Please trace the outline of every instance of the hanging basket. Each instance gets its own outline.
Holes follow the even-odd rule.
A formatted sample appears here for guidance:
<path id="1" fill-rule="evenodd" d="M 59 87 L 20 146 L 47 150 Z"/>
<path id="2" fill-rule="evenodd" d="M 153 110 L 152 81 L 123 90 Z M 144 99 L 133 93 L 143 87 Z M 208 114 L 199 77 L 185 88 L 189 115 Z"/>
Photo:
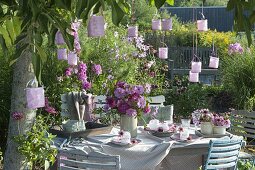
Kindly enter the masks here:
<path id="1" fill-rule="evenodd" d="M 105 35 L 104 26 L 105 25 L 104 18 L 103 16 L 98 16 L 92 15 L 94 16 L 91 16 L 89 21 L 87 29 L 88 29 L 88 37 L 101 37 Z"/>
<path id="2" fill-rule="evenodd" d="M 200 31 L 208 31 L 208 20 L 207 19 L 203 19 L 201 20 L 197 20 L 197 30 Z"/>
<path id="3" fill-rule="evenodd" d="M 168 31 L 172 30 L 172 19 L 170 18 L 168 19 L 162 19 L 161 26 L 162 26 L 162 30 L 164 31 Z"/>
<path id="4" fill-rule="evenodd" d="M 128 26 L 128 37 L 137 37 L 138 35 L 138 26 Z"/>
<path id="5" fill-rule="evenodd" d="M 78 59 L 77 54 L 74 52 L 69 52 L 68 57 L 68 64 L 71 65 L 77 65 Z"/>
<path id="6" fill-rule="evenodd" d="M 161 20 L 159 19 L 152 19 L 152 30 L 161 30 Z"/>
<path id="7" fill-rule="evenodd" d="M 44 88 L 42 87 L 32 87 L 32 85 L 37 82 L 34 82 L 37 80 L 30 80 L 27 84 L 26 90 L 25 88 L 26 94 L 27 108 L 32 109 L 40 108 L 45 106 L 45 99 Z M 31 87 L 28 87 L 29 83 L 33 83 L 31 85 Z"/>
<path id="8" fill-rule="evenodd" d="M 58 60 L 67 60 L 67 49 L 63 48 L 57 50 L 57 54 Z"/>
<path id="9" fill-rule="evenodd" d="M 194 73 L 200 73 L 201 71 L 202 64 L 199 60 L 198 62 L 196 61 L 192 61 L 191 64 L 191 72 Z"/>
<path id="10" fill-rule="evenodd" d="M 219 58 L 215 56 L 210 56 L 209 66 L 210 68 L 214 68 L 217 69 L 219 65 Z"/>
<path id="11" fill-rule="evenodd" d="M 199 82 L 199 73 L 194 73 L 190 71 L 189 74 L 189 81 L 192 82 Z"/>
<path id="12" fill-rule="evenodd" d="M 65 44 L 65 42 L 61 32 L 59 31 L 58 30 L 55 36 L 55 44 L 57 45 L 61 45 Z"/>

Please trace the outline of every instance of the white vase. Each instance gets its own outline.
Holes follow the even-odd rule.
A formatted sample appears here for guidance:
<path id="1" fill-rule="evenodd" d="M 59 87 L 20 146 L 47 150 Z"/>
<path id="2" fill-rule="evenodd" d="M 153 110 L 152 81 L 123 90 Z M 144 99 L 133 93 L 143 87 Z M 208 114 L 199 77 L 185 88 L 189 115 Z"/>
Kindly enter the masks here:
<path id="1" fill-rule="evenodd" d="M 226 127 L 222 126 L 214 126 L 213 129 L 213 133 L 216 134 L 222 134 L 222 135 L 226 133 Z"/>
<path id="2" fill-rule="evenodd" d="M 137 117 L 134 116 L 130 116 L 121 114 L 120 119 L 120 129 L 126 131 L 130 132 L 132 138 L 135 138 L 137 135 Z"/>
<path id="3" fill-rule="evenodd" d="M 213 134 L 213 126 L 211 122 L 201 122 L 201 133 L 207 135 Z"/>

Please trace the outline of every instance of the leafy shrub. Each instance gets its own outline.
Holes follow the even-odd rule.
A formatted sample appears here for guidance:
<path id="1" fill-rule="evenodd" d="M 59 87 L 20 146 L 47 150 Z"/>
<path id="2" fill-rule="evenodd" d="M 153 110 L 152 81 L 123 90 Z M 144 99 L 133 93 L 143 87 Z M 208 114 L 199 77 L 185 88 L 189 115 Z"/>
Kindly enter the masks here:
<path id="1" fill-rule="evenodd" d="M 46 160 L 50 163 L 54 163 L 55 159 L 55 157 L 57 154 L 57 150 L 53 148 L 50 146 L 54 137 L 56 137 L 47 132 L 48 128 L 48 126 L 45 122 L 45 118 L 39 115 L 33 125 L 31 131 L 29 131 L 24 135 L 17 136 L 16 135 L 15 140 L 18 144 L 18 151 L 23 155 L 24 155 L 28 164 L 31 165 L 32 169 L 44 169 L 45 163 Z"/>
<path id="2" fill-rule="evenodd" d="M 238 160 L 237 165 L 237 169 L 240 170 L 255 170 L 255 167 L 252 166 L 252 161 L 250 160 Z"/>

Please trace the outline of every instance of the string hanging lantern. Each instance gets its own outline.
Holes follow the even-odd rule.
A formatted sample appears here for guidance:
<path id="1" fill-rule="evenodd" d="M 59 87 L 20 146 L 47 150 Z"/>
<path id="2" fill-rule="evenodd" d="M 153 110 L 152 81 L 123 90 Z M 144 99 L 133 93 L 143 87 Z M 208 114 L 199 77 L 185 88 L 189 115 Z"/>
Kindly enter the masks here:
<path id="1" fill-rule="evenodd" d="M 156 12 L 153 19 L 152 20 L 152 30 L 155 30 L 153 31 L 157 30 L 161 30 L 161 19 L 158 19 L 157 9 L 156 8 Z"/>
<path id="2" fill-rule="evenodd" d="M 203 11 L 203 2 L 202 4 L 202 12 L 198 12 L 200 13 L 202 17 L 201 20 L 197 20 L 197 30 L 200 31 L 208 31 L 208 21 L 205 17 Z"/>
<path id="3" fill-rule="evenodd" d="M 159 47 L 158 51 L 158 55 L 160 59 L 167 59 L 168 57 L 168 49 L 167 45 L 163 42 L 160 42 L 164 45 L 166 46 L 164 47 Z"/>
<path id="4" fill-rule="evenodd" d="M 88 37 L 101 37 L 105 35 L 105 23 L 102 9 L 101 11 L 101 15 L 100 16 L 92 15 L 89 20 L 87 29 L 88 33 Z"/>
<path id="5" fill-rule="evenodd" d="M 213 42 L 213 48 L 212 52 L 210 56 L 209 64 L 209 68 L 213 68 L 217 69 L 219 65 L 219 57 L 218 59 L 216 52 L 215 51 L 214 40 Z"/>

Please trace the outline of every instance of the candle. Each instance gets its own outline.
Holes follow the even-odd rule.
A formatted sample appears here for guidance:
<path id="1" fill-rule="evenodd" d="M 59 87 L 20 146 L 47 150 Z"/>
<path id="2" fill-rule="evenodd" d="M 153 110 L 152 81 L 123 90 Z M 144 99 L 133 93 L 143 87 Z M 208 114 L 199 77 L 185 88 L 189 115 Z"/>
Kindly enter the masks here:
<path id="1" fill-rule="evenodd" d="M 59 50 L 58 48 L 57 53 L 58 60 L 67 60 L 67 50 L 64 48 L 60 49 Z"/>
<path id="2" fill-rule="evenodd" d="M 189 74 L 189 81 L 192 82 L 199 82 L 199 73 L 194 73 L 190 71 Z"/>
<path id="3" fill-rule="evenodd" d="M 128 37 L 137 37 L 138 35 L 138 26 L 129 26 L 128 29 Z"/>
<path id="4" fill-rule="evenodd" d="M 191 69 L 192 74 L 193 73 L 197 73 L 201 72 L 201 67 L 202 63 L 200 62 L 192 62 Z"/>
<path id="5" fill-rule="evenodd" d="M 161 26 L 162 26 L 162 30 L 165 31 L 172 30 L 172 19 L 170 18 L 168 19 L 162 19 Z"/>
<path id="6" fill-rule="evenodd" d="M 166 47 L 163 47 L 159 48 L 159 58 L 162 59 L 167 59 L 168 57 L 168 48 Z"/>
<path id="7" fill-rule="evenodd" d="M 91 37 L 100 37 L 105 35 L 104 26 L 105 28 L 104 17 L 102 16 L 96 16 L 95 15 L 91 16 L 91 17 L 88 24 L 88 36 Z"/>
<path id="8" fill-rule="evenodd" d="M 200 31 L 207 31 L 208 29 L 208 23 L 207 19 L 205 20 L 197 20 L 197 30 Z"/>
<path id="9" fill-rule="evenodd" d="M 76 53 L 74 52 L 69 52 L 68 57 L 68 64 L 71 65 L 77 65 L 77 62 L 78 58 Z"/>
<path id="10" fill-rule="evenodd" d="M 153 19 L 152 22 L 152 30 L 161 30 L 161 20 L 159 19 Z"/>
<path id="11" fill-rule="evenodd" d="M 217 69 L 219 65 L 219 58 L 211 56 L 210 55 L 209 67 L 212 68 L 216 68 Z"/>

